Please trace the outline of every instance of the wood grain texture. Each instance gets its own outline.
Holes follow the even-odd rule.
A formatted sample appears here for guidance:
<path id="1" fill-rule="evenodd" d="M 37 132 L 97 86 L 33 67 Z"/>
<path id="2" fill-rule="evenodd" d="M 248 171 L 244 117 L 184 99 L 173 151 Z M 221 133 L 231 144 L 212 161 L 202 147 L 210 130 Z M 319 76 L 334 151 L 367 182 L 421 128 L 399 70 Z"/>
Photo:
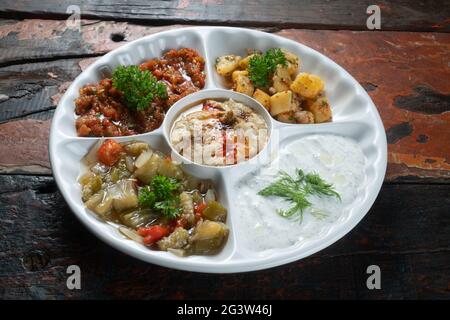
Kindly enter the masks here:
<path id="1" fill-rule="evenodd" d="M 71 27 L 65 21 L 51 20 L 28 19 L 20 21 L 16 20 L 4 20 L 0 25 L 0 66 L 37 61 L 46 61 L 50 59 L 60 58 L 85 57 L 101 55 L 128 42 L 143 36 L 170 29 L 182 27 L 178 25 L 162 26 L 144 26 L 136 25 L 125 22 L 121 22 L 86 20 L 81 20 L 79 30 Z M 118 39 L 114 36 L 121 35 Z"/>
<path id="2" fill-rule="evenodd" d="M 82 71 L 79 59 L 66 59 L 53 61 L 37 63 L 13 65 L 8 67 L 0 68 L 0 91 L 2 99 L 0 101 L 0 123 L 19 118 L 30 117 L 33 115 L 54 109 L 59 98 L 69 85 Z"/>
<path id="3" fill-rule="evenodd" d="M 48 155 L 48 142 L 50 127 L 50 120 L 40 120 L 26 119 L 28 120 L 13 121 L 0 124 L 0 173 L 16 173 L 39 174 L 51 174 L 51 170 Z"/>
<path id="4" fill-rule="evenodd" d="M 450 183 L 450 82 L 450 8 L 445 1 L 377 1 L 381 8 L 382 32 L 366 32 L 366 7 L 374 1 L 328 1 L 288 0 L 274 1 L 171 0 L 165 1 L 130 0 L 123 4 L 97 0 L 42 0 L 3 0 L 0 4 L 0 60 L 0 248 L 0 299 L 106 299 L 123 298 L 146 299 L 265 299 L 450 299 Z M 308 258 L 280 267 L 258 272 L 226 275 L 201 274 L 171 270 L 145 263 L 122 254 L 97 239 L 71 213 L 52 178 L 47 149 L 50 121 L 59 99 L 74 78 L 98 57 L 123 44 L 149 34 L 183 26 L 206 24 L 246 26 L 272 32 L 305 44 L 332 58 L 352 74 L 371 95 L 383 119 L 389 143 L 388 170 L 385 183 L 372 209 L 358 226 L 335 244 Z M 380 265 L 382 273 L 382 290 L 369 291 L 366 287 L 366 267 L 373 264 Z M 82 290 L 68 290 L 66 268 L 74 263 L 82 269 Z M 69 5 L 80 5 L 82 16 L 80 31 L 68 27 L 66 10 Z M 386 30 L 411 31 L 415 32 L 391 32 Z M 329 30 L 299 30 L 300 28 Z"/>
<path id="5" fill-rule="evenodd" d="M 450 42 L 450 35 L 435 33 L 380 32 L 328 32 L 283 30 L 278 34 L 307 45 L 323 53 L 341 65 L 365 87 L 378 109 L 386 129 L 389 142 L 388 151 L 388 170 L 386 179 L 390 181 L 414 179 L 415 177 L 443 179 L 448 180 L 450 176 L 450 112 Z"/>
<path id="6" fill-rule="evenodd" d="M 367 30 L 366 24 L 367 16 L 366 11 L 368 6 L 375 3 L 370 0 L 363 0 L 359 1 L 347 0 L 334 1 L 282 0 L 276 2 L 265 0 L 183 0 L 161 1 L 131 0 L 124 3 L 114 3 L 98 0 L 65 0 L 61 1 L 49 0 L 36 1 L 30 0 L 3 0 L 0 5 L 0 15 L 8 18 L 13 14 L 18 17 L 34 18 L 41 17 L 63 19 L 68 18 L 67 8 L 71 5 L 77 5 L 81 10 L 82 16 L 86 18 L 113 20 L 123 19 L 155 24 L 194 23 L 207 24 L 221 24 L 245 26 L 275 26 L 285 28 L 340 29 Z M 384 1 L 376 1 L 381 10 L 381 30 L 435 31 L 450 31 L 450 9 L 445 1 L 428 0 L 419 2 L 406 0 L 394 1 Z"/>
<path id="7" fill-rule="evenodd" d="M 286 29 L 275 33 L 310 46 L 333 59 L 351 73 L 369 93 L 378 108 L 387 132 L 389 144 L 389 162 L 386 181 L 423 181 L 448 182 L 450 175 L 450 145 L 446 142 L 450 141 L 450 82 L 445 80 L 450 78 L 450 34 L 440 33 L 327 31 Z M 150 33 L 179 26 L 154 27 L 140 26 L 123 22 L 85 21 L 80 33 L 67 32 L 66 26 L 59 21 L 41 20 L 5 21 L 0 26 L 0 51 L 9 47 L 8 42 L 11 37 L 17 40 L 21 47 L 34 48 L 35 41 L 43 42 L 42 50 L 31 51 L 21 50 L 16 59 L 50 59 L 70 56 L 70 59 L 52 60 L 39 63 L 13 64 L 0 69 L 0 122 L 27 117 L 29 121 L 46 120 L 50 118 L 60 96 L 73 78 L 95 60 L 95 56 L 103 54 L 125 43 Z M 48 173 L 48 162 L 42 167 L 28 167 L 21 171 L 27 160 L 20 155 L 11 163 L 7 162 L 4 155 L 0 154 L 0 173 L 5 167 L 14 168 L 14 172 Z M 21 126 L 20 122 L 11 126 L 0 125 L 0 132 L 7 130 L 13 133 L 15 125 Z M 113 34 L 124 34 L 124 41 L 113 42 Z M 31 148 L 46 148 L 46 142 L 26 147 Z M 59 51 L 57 43 L 63 34 L 65 39 Z M 5 63 L 15 63 L 6 55 Z M 77 51 L 64 49 L 82 46 Z M 42 131 L 49 127 L 38 126 Z"/>
<path id="8" fill-rule="evenodd" d="M 448 214 L 450 185 L 385 185 L 374 206 L 365 218 L 352 232 L 332 246 L 306 259 L 283 266 L 263 271 L 240 274 L 222 275 L 200 274 L 171 270 L 142 262 L 122 254 L 103 243 L 87 231 L 69 210 L 51 177 L 17 176 L 0 175 L 0 184 L 3 189 L 0 195 L 0 299 L 20 298 L 47 299 L 80 298 L 192 299 L 270 298 L 281 299 L 353 299 L 358 298 L 379 299 L 450 298 L 450 218 Z M 368 291 L 365 286 L 367 265 L 378 264 L 382 271 L 382 290 Z M 80 265 L 82 273 L 82 290 L 67 290 L 66 285 L 66 268 L 73 264 Z"/>

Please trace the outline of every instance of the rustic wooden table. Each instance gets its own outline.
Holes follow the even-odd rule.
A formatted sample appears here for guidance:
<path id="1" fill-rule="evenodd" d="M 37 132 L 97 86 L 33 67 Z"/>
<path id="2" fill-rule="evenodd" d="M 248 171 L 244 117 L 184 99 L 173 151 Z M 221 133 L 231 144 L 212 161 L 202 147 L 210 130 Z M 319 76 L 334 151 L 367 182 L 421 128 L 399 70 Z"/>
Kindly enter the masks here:
<path id="1" fill-rule="evenodd" d="M 12 299 L 115 298 L 188 298 L 192 299 L 273 298 L 287 299 L 308 298 L 368 298 L 373 299 L 450 298 L 450 9 L 446 1 L 376 1 L 381 9 L 381 31 L 368 31 L 366 27 L 366 8 L 373 1 L 242 1 L 202 0 L 158 1 L 133 0 L 124 5 L 97 0 L 65 0 L 57 1 L 3 0 L 0 4 L 0 298 Z M 182 27 L 187 24 L 243 26 L 265 30 L 303 43 L 330 57 L 350 72 L 366 89 L 377 106 L 385 126 L 389 145 L 388 170 L 382 190 L 370 212 L 356 228 L 332 246 L 306 259 L 268 270 L 242 274 L 216 275 L 174 271 L 135 260 L 107 246 L 87 231 L 70 211 L 52 179 L 47 147 L 50 122 L 59 98 L 73 79 L 96 58 L 128 41 L 163 30 Z M 72 264 L 80 265 L 82 272 L 82 289 L 70 291 L 66 286 L 66 267 Z M 382 273 L 382 290 L 366 289 L 366 267 L 372 264 L 380 265 Z M 80 31 L 68 28 L 66 8 L 70 5 L 79 5 L 82 19 Z"/>

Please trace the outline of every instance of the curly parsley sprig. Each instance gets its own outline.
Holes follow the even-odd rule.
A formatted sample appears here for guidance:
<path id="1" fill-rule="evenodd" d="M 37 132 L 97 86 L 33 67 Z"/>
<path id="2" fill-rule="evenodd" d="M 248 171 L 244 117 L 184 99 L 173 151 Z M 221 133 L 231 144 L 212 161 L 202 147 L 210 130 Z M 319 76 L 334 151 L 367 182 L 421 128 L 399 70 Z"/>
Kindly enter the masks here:
<path id="1" fill-rule="evenodd" d="M 140 111 L 145 110 L 156 97 L 163 99 L 168 97 L 166 85 L 163 82 L 159 81 L 147 70 L 141 71 L 138 66 L 133 65 L 131 66 L 120 66 L 114 70 L 112 78 L 114 87 L 122 92 L 128 108 Z"/>
<path id="2" fill-rule="evenodd" d="M 252 57 L 249 62 L 248 69 L 250 79 L 256 87 L 261 88 L 267 88 L 270 84 L 271 79 L 273 75 L 276 70 L 277 65 L 287 66 L 287 61 L 285 56 L 281 49 L 277 48 L 273 48 L 268 50 L 263 54 L 257 54 Z"/>
<path id="3" fill-rule="evenodd" d="M 153 209 L 158 211 L 165 217 L 172 219 L 176 218 L 180 214 L 179 203 L 179 197 L 176 193 L 182 185 L 175 179 L 169 178 L 165 176 L 157 175 L 152 180 L 149 185 L 140 189 L 138 199 L 141 206 Z"/>
<path id="4" fill-rule="evenodd" d="M 334 190 L 333 185 L 328 183 L 315 173 L 311 173 L 305 174 L 301 169 L 297 169 L 295 175 L 291 176 L 282 170 L 279 174 L 280 178 L 265 188 L 259 191 L 258 194 L 264 196 L 276 196 L 281 197 L 294 204 L 293 206 L 287 210 L 277 209 L 278 214 L 284 217 L 295 217 L 302 221 L 303 217 L 303 213 L 305 209 L 311 206 L 311 204 L 307 198 L 308 195 L 327 196 L 333 196 L 341 200 L 340 195 Z"/>

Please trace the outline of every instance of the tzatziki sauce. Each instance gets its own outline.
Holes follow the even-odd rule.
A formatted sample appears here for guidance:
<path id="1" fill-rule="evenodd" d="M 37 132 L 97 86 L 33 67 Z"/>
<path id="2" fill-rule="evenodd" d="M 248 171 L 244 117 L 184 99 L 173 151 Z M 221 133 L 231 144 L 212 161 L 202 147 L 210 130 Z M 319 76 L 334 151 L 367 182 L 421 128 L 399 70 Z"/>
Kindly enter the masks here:
<path id="1" fill-rule="evenodd" d="M 286 145 L 279 150 L 278 156 L 268 165 L 247 174 L 236 183 L 237 204 L 236 221 L 237 235 L 249 251 L 264 251 L 270 249 L 285 248 L 303 243 L 326 234 L 333 225 L 347 218 L 350 210 L 365 182 L 365 157 L 361 149 L 356 142 L 348 138 L 327 134 L 317 134 L 301 138 Z M 314 172 L 319 174 L 327 183 L 331 183 L 336 191 L 340 194 L 341 200 L 335 197 L 323 196 L 307 196 L 312 205 L 304 211 L 302 220 L 282 217 L 277 213 L 277 209 L 289 209 L 293 204 L 280 197 L 270 196 L 266 197 L 258 195 L 259 191 L 276 181 L 280 170 L 287 172 L 291 176 L 295 174 L 296 169 L 301 169 L 306 173 Z"/>

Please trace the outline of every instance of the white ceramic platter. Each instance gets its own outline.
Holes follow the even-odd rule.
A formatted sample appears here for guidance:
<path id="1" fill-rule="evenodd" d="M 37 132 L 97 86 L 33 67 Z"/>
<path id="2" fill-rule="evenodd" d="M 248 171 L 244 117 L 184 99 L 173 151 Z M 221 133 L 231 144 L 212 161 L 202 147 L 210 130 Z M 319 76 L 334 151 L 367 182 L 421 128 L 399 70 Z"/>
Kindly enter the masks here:
<path id="1" fill-rule="evenodd" d="M 350 231 L 366 214 L 376 199 L 384 178 L 387 160 L 387 146 L 384 128 L 375 106 L 365 91 L 353 77 L 333 61 L 314 50 L 301 44 L 275 35 L 247 29 L 219 27 L 192 27 L 163 32 L 138 39 L 110 52 L 95 62 L 76 78 L 59 103 L 52 122 L 49 147 L 52 170 L 58 186 L 73 212 L 88 228 L 102 240 L 121 251 L 144 261 L 172 268 L 199 272 L 222 273 L 252 271 L 281 265 L 303 258 L 329 246 Z M 74 101 L 78 96 L 78 90 L 84 85 L 97 82 L 119 65 L 139 64 L 146 60 L 162 56 L 165 51 L 182 47 L 195 48 L 206 61 L 205 71 L 207 76 L 205 89 L 217 94 L 224 91 L 216 89 L 226 89 L 224 82 L 214 69 L 215 59 L 219 56 L 232 53 L 243 55 L 248 47 L 264 51 L 274 47 L 284 48 L 298 55 L 301 60 L 301 70 L 318 75 L 325 81 L 325 93 L 329 99 L 333 114 L 333 123 L 305 125 L 287 125 L 271 119 L 269 123 L 273 130 L 277 130 L 281 145 L 305 136 L 317 133 L 325 133 L 347 137 L 359 143 L 365 157 L 365 178 L 358 191 L 359 195 L 347 211 L 331 226 L 300 244 L 262 254 L 253 253 L 242 247 L 236 226 L 240 222 L 236 219 L 237 205 L 235 199 L 236 182 L 248 172 L 249 168 L 245 164 L 223 168 L 208 168 L 191 164 L 185 166 L 186 170 L 201 178 L 213 178 L 221 201 L 228 209 L 227 224 L 230 228 L 230 235 L 226 245 L 220 254 L 213 256 L 202 256 L 178 257 L 170 253 L 151 250 L 123 236 L 115 227 L 100 220 L 91 212 L 85 208 L 81 199 L 81 190 L 77 180 L 80 173 L 80 160 L 99 138 L 77 138 L 75 127 Z M 167 138 L 167 131 L 175 113 L 182 109 L 181 101 L 172 107 L 160 128 L 152 132 L 135 136 L 119 137 L 118 141 L 139 140 L 147 142 L 154 148 L 167 152 L 171 151 Z"/>

